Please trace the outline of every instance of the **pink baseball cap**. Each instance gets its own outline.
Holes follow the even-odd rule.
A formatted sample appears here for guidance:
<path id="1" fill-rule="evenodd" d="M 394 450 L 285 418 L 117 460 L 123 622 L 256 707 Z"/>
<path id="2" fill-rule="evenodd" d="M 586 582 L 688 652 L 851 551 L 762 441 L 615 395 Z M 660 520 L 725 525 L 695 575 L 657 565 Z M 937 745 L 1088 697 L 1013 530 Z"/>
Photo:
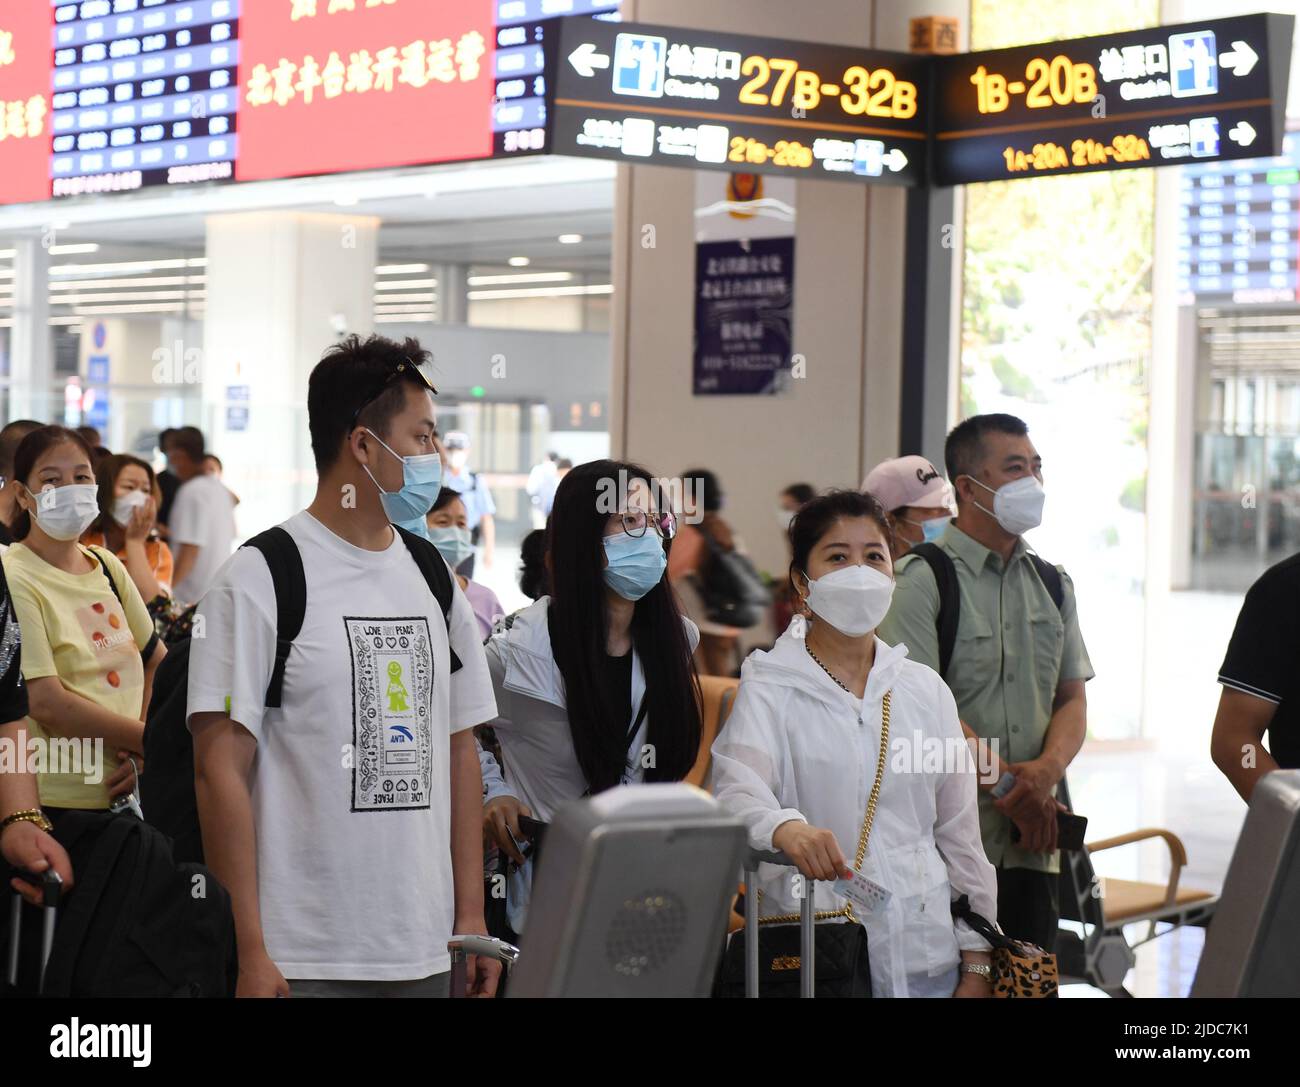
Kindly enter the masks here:
<path id="1" fill-rule="evenodd" d="M 918 455 L 909 455 L 885 461 L 873 468 L 864 481 L 861 489 L 873 495 L 879 500 L 887 512 L 903 507 L 934 508 L 951 508 L 951 490 L 944 478 L 927 459 Z"/>

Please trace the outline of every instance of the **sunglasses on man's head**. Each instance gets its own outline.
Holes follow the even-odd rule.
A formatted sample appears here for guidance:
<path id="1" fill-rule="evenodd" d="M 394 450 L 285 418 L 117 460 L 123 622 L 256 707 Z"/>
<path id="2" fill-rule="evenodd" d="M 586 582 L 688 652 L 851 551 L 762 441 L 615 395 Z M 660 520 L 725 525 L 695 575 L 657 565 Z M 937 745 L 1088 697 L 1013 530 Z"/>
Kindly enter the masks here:
<path id="1" fill-rule="evenodd" d="M 362 402 L 354 412 L 348 429 L 349 433 L 356 428 L 361 413 L 372 404 L 396 381 L 403 378 L 405 374 L 413 374 L 428 391 L 436 396 L 438 392 L 429 379 L 417 365 L 408 358 L 396 364 L 394 369 L 390 372 L 376 391 Z"/>

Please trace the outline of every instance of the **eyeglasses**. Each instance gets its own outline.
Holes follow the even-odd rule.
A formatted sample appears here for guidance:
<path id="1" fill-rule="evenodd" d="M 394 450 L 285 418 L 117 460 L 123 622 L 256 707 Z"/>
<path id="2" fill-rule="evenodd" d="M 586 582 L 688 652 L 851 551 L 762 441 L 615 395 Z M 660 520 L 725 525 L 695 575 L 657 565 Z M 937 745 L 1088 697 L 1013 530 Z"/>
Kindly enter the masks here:
<path id="1" fill-rule="evenodd" d="M 360 403 L 354 412 L 348 429 L 349 433 L 356 428 L 360 414 L 373 403 L 396 381 L 402 378 L 405 373 L 413 374 L 424 387 L 430 392 L 437 396 L 437 391 L 428 378 L 412 360 L 406 359 L 397 364 L 374 393 Z"/>
<path id="2" fill-rule="evenodd" d="M 623 531 L 629 536 L 637 538 L 644 536 L 648 524 L 653 524 L 656 532 L 662 538 L 669 541 L 677 534 L 677 520 L 675 514 L 670 511 L 663 512 L 653 511 L 649 514 L 641 510 L 631 510 L 619 514 Z"/>

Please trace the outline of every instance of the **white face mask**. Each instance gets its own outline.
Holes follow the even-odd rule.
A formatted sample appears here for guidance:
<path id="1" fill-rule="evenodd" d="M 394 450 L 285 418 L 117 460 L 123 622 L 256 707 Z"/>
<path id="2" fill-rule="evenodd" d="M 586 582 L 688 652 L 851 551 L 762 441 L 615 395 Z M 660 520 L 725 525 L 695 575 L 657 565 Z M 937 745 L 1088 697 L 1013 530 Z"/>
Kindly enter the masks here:
<path id="1" fill-rule="evenodd" d="M 872 566 L 856 565 L 837 570 L 809 582 L 808 605 L 816 616 L 849 637 L 861 637 L 876 629 L 888 613 L 895 585 L 892 578 Z"/>
<path id="2" fill-rule="evenodd" d="M 776 518 L 783 532 L 788 530 L 794 516 L 794 511 L 782 508 L 776 509 Z"/>
<path id="3" fill-rule="evenodd" d="M 113 520 L 120 526 L 124 528 L 128 526 L 135 510 L 145 505 L 149 497 L 145 491 L 136 490 L 127 492 L 115 498 L 112 513 Z"/>
<path id="4" fill-rule="evenodd" d="M 1010 482 L 995 490 L 973 477 L 969 477 L 975 483 L 994 494 L 994 509 L 990 511 L 976 503 L 976 507 L 993 516 L 1005 531 L 1018 536 L 1041 525 L 1045 496 L 1043 485 L 1035 476 L 1030 475 Z"/>
<path id="5" fill-rule="evenodd" d="M 35 504 L 35 519 L 41 530 L 53 539 L 66 541 L 78 539 L 99 514 L 96 484 L 78 485 L 69 485 L 45 490 L 33 496 Z"/>

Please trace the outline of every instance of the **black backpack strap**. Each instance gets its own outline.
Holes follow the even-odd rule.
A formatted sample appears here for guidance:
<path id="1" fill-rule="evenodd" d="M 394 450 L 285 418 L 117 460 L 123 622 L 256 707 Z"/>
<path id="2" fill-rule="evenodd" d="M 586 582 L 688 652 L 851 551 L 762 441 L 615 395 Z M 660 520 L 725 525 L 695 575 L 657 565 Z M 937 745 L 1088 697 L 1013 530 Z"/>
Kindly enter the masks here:
<path id="1" fill-rule="evenodd" d="M 114 595 L 125 614 L 126 608 L 117 584 L 105 560 L 96 547 L 86 547 L 98 563 Z M 156 631 L 151 636 L 145 647 L 140 650 L 141 660 L 147 663 L 153 654 L 159 641 Z"/>
<path id="2" fill-rule="evenodd" d="M 270 570 L 276 598 L 276 643 L 275 662 L 265 698 L 266 708 L 280 708 L 286 663 L 294 641 L 301 631 L 306 609 L 306 591 L 305 574 L 299 549 L 289 533 L 278 525 L 248 540 L 243 546 L 250 546 L 261 552 Z"/>
<path id="3" fill-rule="evenodd" d="M 454 598 L 454 585 L 451 571 L 441 554 L 431 542 L 395 524 L 395 529 L 401 537 L 434 596 L 438 601 L 447 627 L 448 637 L 450 672 L 454 674 L 463 666 L 452 645 L 450 638 L 451 614 Z"/>
<path id="4" fill-rule="evenodd" d="M 951 557 L 938 545 L 931 543 L 923 543 L 912 546 L 908 554 L 920 557 L 928 564 L 934 576 L 939 597 L 939 607 L 936 617 L 936 628 L 939 646 L 939 673 L 942 678 L 946 677 L 955 646 L 960 617 L 960 593 L 955 566 Z"/>
<path id="5" fill-rule="evenodd" d="M 1064 588 L 1061 573 L 1056 567 L 1033 552 L 1027 552 L 1028 556 L 1059 612 L 1063 609 L 1064 597 Z"/>

